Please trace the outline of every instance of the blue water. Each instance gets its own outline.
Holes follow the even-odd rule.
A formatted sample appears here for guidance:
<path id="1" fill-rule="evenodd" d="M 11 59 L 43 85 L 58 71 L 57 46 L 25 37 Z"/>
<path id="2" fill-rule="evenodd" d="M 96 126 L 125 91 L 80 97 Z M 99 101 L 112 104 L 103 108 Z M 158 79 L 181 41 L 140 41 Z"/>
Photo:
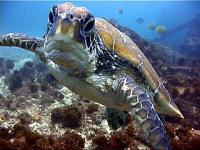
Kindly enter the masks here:
<path id="1" fill-rule="evenodd" d="M 102 17 L 110 19 L 112 18 L 117 20 L 118 23 L 129 27 L 135 31 L 143 38 L 153 40 L 161 36 L 161 35 L 154 31 L 149 30 L 147 27 L 147 23 L 152 23 L 156 25 L 163 25 L 169 30 L 181 24 L 183 24 L 190 20 L 200 13 L 200 2 L 196 1 L 190 2 L 192 1 L 176 1 L 152 1 L 154 2 L 144 1 L 141 2 L 137 1 L 114 1 L 73 1 L 72 3 L 77 6 L 83 6 L 87 8 L 97 17 Z M 46 28 L 47 20 L 50 8 L 55 4 L 62 3 L 66 1 L 0 1 L 0 34 L 12 32 L 21 32 L 29 34 L 35 36 L 42 36 L 46 32 Z M 180 33 L 168 43 L 176 43 L 181 41 L 181 37 L 184 33 L 184 30 L 183 33 Z M 140 24 L 136 22 L 136 18 L 143 18 L 144 22 Z M 117 11 L 120 9 L 124 10 L 122 14 Z"/>

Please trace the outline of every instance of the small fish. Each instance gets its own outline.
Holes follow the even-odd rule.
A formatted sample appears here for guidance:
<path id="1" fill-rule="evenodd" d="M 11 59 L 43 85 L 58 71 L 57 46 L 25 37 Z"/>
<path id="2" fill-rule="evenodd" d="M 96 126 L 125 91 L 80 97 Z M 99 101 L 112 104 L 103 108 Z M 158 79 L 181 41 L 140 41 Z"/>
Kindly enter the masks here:
<path id="1" fill-rule="evenodd" d="M 162 34 L 163 34 L 167 32 L 167 28 L 164 26 L 160 25 L 156 27 L 155 30 L 157 33 Z"/>
<path id="2" fill-rule="evenodd" d="M 142 18 L 138 18 L 136 21 L 137 23 L 142 24 L 144 21 L 144 19 Z"/>
<path id="3" fill-rule="evenodd" d="M 152 23 L 148 23 L 147 26 L 147 28 L 151 30 L 155 30 L 156 28 L 156 26 Z"/>
<path id="4" fill-rule="evenodd" d="M 123 14 L 123 11 L 125 11 L 121 8 L 119 8 L 118 11 L 119 14 Z"/>

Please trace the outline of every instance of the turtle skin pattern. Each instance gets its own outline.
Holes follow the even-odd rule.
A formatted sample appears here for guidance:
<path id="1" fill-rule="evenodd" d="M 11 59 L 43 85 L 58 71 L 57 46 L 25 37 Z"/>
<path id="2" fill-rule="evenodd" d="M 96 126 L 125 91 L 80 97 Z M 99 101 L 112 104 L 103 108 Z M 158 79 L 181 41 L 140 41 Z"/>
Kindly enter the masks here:
<path id="1" fill-rule="evenodd" d="M 14 46 L 29 50 L 30 51 L 34 52 L 39 48 L 37 47 L 42 47 L 44 43 L 44 40 L 39 38 L 32 37 L 22 33 L 11 33 L 7 34 L 0 36 L 0 46 Z"/>
<path id="2" fill-rule="evenodd" d="M 165 129 L 162 122 L 158 116 L 155 110 L 152 99 L 151 98 L 148 94 L 148 93 L 143 90 L 130 76 L 126 75 L 124 75 L 116 80 L 113 84 L 113 88 L 115 92 L 131 106 L 131 111 L 132 115 L 139 125 L 140 125 L 143 132 L 148 142 L 152 144 L 153 148 L 157 150 L 169 150 L 171 149 Z"/>

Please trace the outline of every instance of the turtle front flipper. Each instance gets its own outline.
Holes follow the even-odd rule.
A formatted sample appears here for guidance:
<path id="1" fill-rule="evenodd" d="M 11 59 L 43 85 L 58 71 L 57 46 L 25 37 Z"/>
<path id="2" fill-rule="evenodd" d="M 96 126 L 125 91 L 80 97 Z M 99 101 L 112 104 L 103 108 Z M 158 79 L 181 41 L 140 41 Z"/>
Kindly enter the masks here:
<path id="1" fill-rule="evenodd" d="M 32 52 L 37 53 L 39 48 L 43 47 L 44 43 L 44 40 L 40 38 L 28 36 L 28 35 L 21 33 L 8 33 L 10 34 L 0 35 L 0 46 L 10 46 L 22 48 Z"/>
<path id="2" fill-rule="evenodd" d="M 42 61 L 46 61 L 47 58 L 42 50 L 44 43 L 44 39 L 30 36 L 22 33 L 8 33 L 10 34 L 0 35 L 0 46 L 6 46 L 22 48 L 29 51 L 33 52 L 39 56 L 39 57 Z"/>
<path id="3" fill-rule="evenodd" d="M 155 110 L 152 99 L 151 98 L 131 77 L 126 75 L 116 80 L 113 85 L 113 89 L 119 94 L 119 96 L 123 99 L 130 105 L 133 117 L 140 126 L 145 136 L 145 137 L 148 141 L 153 147 L 154 149 L 159 150 L 167 150 L 171 149 L 165 129 L 162 122 L 158 116 Z"/>

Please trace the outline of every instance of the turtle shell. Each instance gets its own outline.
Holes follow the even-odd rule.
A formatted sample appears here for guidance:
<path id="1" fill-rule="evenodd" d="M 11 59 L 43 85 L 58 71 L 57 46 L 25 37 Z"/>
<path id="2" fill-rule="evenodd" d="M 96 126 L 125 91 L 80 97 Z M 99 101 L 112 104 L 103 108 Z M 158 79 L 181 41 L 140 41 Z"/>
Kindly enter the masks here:
<path id="1" fill-rule="evenodd" d="M 150 63 L 146 57 L 135 43 L 125 34 L 121 32 L 116 28 L 108 22 L 105 20 L 100 18 L 96 18 L 96 20 L 95 24 L 96 30 L 100 37 L 107 50 L 112 51 L 117 55 L 122 58 L 130 62 L 133 66 L 137 67 L 155 94 L 154 99 L 155 106 L 158 113 L 171 115 L 183 118 L 183 116 L 179 110 L 175 103 L 171 98 L 168 92 L 162 83 L 159 77 Z"/>

